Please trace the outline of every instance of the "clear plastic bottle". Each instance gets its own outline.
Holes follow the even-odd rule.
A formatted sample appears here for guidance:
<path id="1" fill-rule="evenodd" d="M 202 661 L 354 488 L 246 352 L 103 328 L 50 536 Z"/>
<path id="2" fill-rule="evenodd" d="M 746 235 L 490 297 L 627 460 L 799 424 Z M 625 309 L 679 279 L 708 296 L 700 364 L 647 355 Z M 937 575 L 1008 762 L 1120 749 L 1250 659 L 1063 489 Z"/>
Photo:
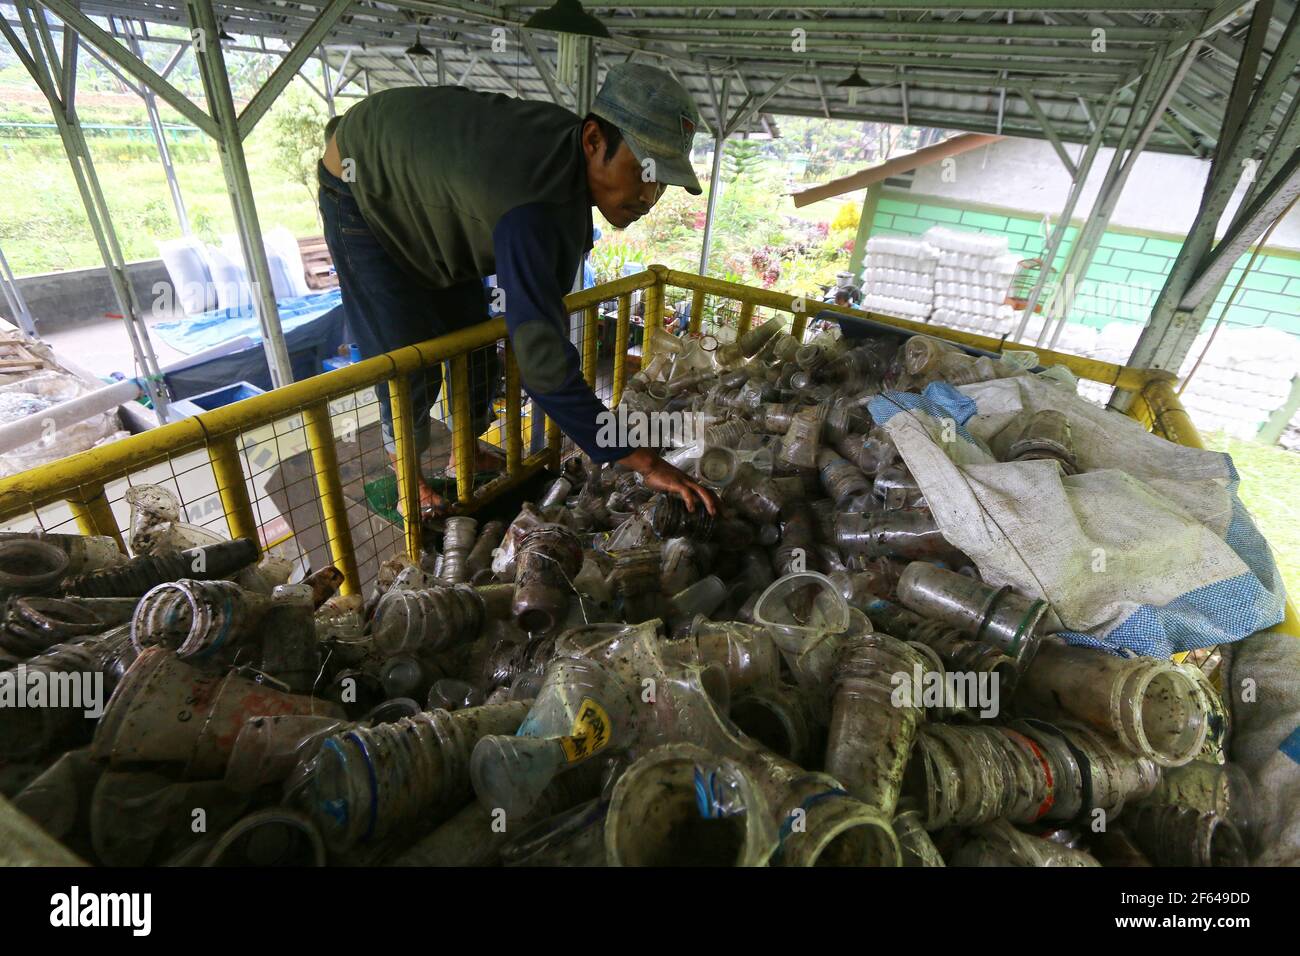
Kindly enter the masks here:
<path id="1" fill-rule="evenodd" d="M 868 633 L 852 636 L 841 642 L 835 671 L 833 704 L 825 761 L 825 770 L 842 783 L 850 794 L 892 818 L 903 782 L 903 775 L 923 714 L 921 676 L 929 665 L 914 648 L 885 634 Z"/>
<path id="2" fill-rule="evenodd" d="M 1068 715 L 1115 737 L 1128 752 L 1148 758 L 1163 767 L 1179 766 L 1192 760 L 1201 751 L 1208 725 L 1206 703 L 1194 680 L 1169 660 L 1148 657 L 1122 658 L 1095 649 L 1068 645 L 1054 640 L 1044 641 L 1032 663 L 1022 674 L 1016 697 L 1018 710 L 1049 719 Z"/>

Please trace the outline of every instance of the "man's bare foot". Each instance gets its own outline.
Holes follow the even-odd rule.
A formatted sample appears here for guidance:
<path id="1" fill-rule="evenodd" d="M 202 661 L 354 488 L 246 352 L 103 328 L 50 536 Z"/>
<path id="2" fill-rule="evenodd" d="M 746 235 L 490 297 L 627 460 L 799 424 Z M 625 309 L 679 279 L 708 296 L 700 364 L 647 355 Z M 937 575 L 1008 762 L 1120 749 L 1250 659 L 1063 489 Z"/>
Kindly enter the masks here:
<path id="1" fill-rule="evenodd" d="M 498 471 L 503 469 L 505 465 L 505 456 L 503 451 L 485 449 L 480 445 L 476 451 L 474 468 L 476 472 L 483 471 Z M 456 458 L 454 450 L 448 460 L 446 471 L 448 475 L 454 475 Z"/>
<path id="2" fill-rule="evenodd" d="M 422 514 L 430 514 L 438 515 L 445 514 L 449 508 L 449 504 L 445 498 L 437 493 L 429 486 L 421 475 L 418 480 L 418 487 L 419 507 Z M 399 497 L 397 504 L 398 513 L 405 519 L 405 502 Z M 395 455 L 390 455 L 395 471 L 399 465 Z"/>

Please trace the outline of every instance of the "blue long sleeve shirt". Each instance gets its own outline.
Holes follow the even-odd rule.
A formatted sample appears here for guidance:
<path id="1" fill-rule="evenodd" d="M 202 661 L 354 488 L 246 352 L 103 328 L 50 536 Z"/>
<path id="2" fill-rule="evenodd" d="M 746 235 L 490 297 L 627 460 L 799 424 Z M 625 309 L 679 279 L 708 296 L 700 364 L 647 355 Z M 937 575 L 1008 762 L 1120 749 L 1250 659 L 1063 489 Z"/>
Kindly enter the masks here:
<path id="1" fill-rule="evenodd" d="M 580 355 L 570 340 L 568 318 L 562 303 L 586 251 L 591 248 L 591 205 L 585 207 L 586 228 L 575 228 L 573 204 L 536 202 L 517 206 L 503 215 L 493 230 L 497 285 L 502 292 L 507 327 L 525 391 L 593 461 L 604 463 L 621 459 L 635 449 L 621 445 L 601 445 L 599 438 L 601 416 L 610 412 L 583 378 Z"/>

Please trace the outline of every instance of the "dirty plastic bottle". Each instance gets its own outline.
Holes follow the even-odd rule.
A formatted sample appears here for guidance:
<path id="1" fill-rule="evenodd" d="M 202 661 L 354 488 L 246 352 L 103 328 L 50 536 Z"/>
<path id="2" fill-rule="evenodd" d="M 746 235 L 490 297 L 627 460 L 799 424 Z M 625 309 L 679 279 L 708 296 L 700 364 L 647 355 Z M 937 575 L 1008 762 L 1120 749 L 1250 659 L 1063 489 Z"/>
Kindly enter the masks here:
<path id="1" fill-rule="evenodd" d="M 38 593 L 54 589 L 68 574 L 70 564 L 69 555 L 61 548 L 51 543 L 30 538 L 17 538 L 0 541 L 0 594 Z"/>
<path id="2" fill-rule="evenodd" d="M 962 844 L 951 858 L 952 866 L 1018 866 L 1041 867 L 1100 867 L 1096 859 L 1084 851 L 1023 833 L 1004 820 L 998 820 L 981 826 L 972 832 L 971 839 Z"/>
<path id="3" fill-rule="evenodd" d="M 1244 841 L 1237 829 L 1228 819 L 1213 811 L 1202 811 L 1192 807 L 1172 805 L 1146 805 L 1130 808 L 1122 818 L 1122 825 L 1145 855 L 1157 866 L 1206 867 L 1244 866 L 1249 863 Z"/>
<path id="4" fill-rule="evenodd" d="M 922 824 L 919 812 L 910 801 L 902 800 L 893 820 L 893 828 L 899 841 L 903 857 L 903 865 L 907 867 L 945 867 L 945 861 Z"/>
<path id="5" fill-rule="evenodd" d="M 469 765 L 474 790 L 480 802 L 489 807 L 500 807 L 511 817 L 527 813 L 554 778 L 602 752 L 626 749 L 637 739 L 632 722 L 637 706 L 633 693 L 608 667 L 596 661 L 577 658 L 560 658 L 550 663 L 536 698 L 514 736 L 487 735 L 476 745 Z"/>
<path id="6" fill-rule="evenodd" d="M 663 644 L 662 651 L 670 659 L 683 663 L 694 662 L 703 665 L 716 664 L 725 671 L 731 692 L 740 692 L 754 687 L 775 685 L 780 673 L 780 657 L 772 638 L 763 628 L 735 621 L 712 622 L 700 613 L 694 616 L 686 639 Z"/>
<path id="7" fill-rule="evenodd" d="M 1010 698 L 1019 676 L 1018 663 L 995 646 L 974 640 L 938 621 L 929 620 L 907 609 L 866 592 L 861 602 L 861 608 L 877 628 L 902 639 L 924 643 L 937 653 L 945 668 L 952 671 L 997 674 L 1000 697 Z"/>
<path id="8" fill-rule="evenodd" d="M 614 553 L 613 567 L 606 580 L 621 605 L 623 619 L 630 624 L 638 624 L 658 616 L 661 597 L 661 549 L 656 544 L 646 547 L 624 549 Z"/>
<path id="9" fill-rule="evenodd" d="M 782 440 L 779 458 L 790 465 L 802 468 L 813 468 L 817 466 L 822 432 L 827 410 L 825 406 L 820 405 L 802 408 L 792 416 L 790 425 Z"/>
<path id="10" fill-rule="evenodd" d="M 149 647 L 142 652 L 121 680 L 97 725 L 92 746 L 95 757 L 117 767 L 142 764 L 168 764 L 179 768 L 185 780 L 222 777 L 240 729 L 249 718 L 287 714 L 311 714 L 343 718 L 345 712 L 336 704 L 315 698 L 285 693 L 253 682 L 233 671 L 227 673 L 202 670 L 176 657 L 175 653 L 163 647 Z"/>
<path id="11" fill-rule="evenodd" d="M 843 507 L 845 503 L 851 499 L 868 493 L 872 486 L 860 469 L 833 450 L 824 448 L 819 451 L 817 461 L 821 483 L 826 492 L 837 507 Z"/>
<path id="12" fill-rule="evenodd" d="M 735 478 L 723 489 L 723 501 L 745 517 L 760 524 L 775 522 L 779 518 L 785 498 L 771 478 L 763 475 L 749 463 L 740 467 Z"/>
<path id="13" fill-rule="evenodd" d="M 901 575 L 896 589 L 900 603 L 922 616 L 941 621 L 975 638 L 998 647 L 1016 662 L 1022 672 L 1034 659 L 1042 639 L 1042 630 L 1049 607 L 1045 601 L 1022 596 L 1005 587 L 998 588 L 922 561 L 913 561 Z"/>
<path id="14" fill-rule="evenodd" d="M 477 520 L 471 517 L 457 516 L 446 519 L 443 543 L 443 560 L 440 577 L 442 581 L 448 584 L 460 584 L 469 582 L 468 558 L 477 538 Z"/>
<path id="15" fill-rule="evenodd" d="M 1190 807 L 1204 812 L 1212 811 L 1232 823 L 1247 842 L 1254 831 L 1260 816 L 1254 791 L 1244 770 L 1236 763 L 1221 764 L 1208 759 L 1198 758 L 1184 765 L 1165 770 L 1158 785 L 1145 802 L 1153 804 L 1171 804 Z"/>
<path id="16" fill-rule="evenodd" d="M 885 511 L 926 508 L 925 497 L 918 484 L 906 467 L 901 464 L 889 464 L 880 468 L 874 478 L 871 489 L 873 495 Z"/>
<path id="17" fill-rule="evenodd" d="M 522 538 L 518 552 L 513 611 L 517 627 L 531 633 L 542 633 L 552 630 L 564 621 L 567 614 L 574 581 L 582 565 L 582 548 L 575 534 L 560 524 L 541 524 L 531 530 Z"/>
<path id="18" fill-rule="evenodd" d="M 181 551 L 136 557 L 122 564 L 84 573 L 63 581 L 63 593 L 88 597 L 140 597 L 157 585 L 181 579 L 212 580 L 226 577 L 258 560 L 258 545 L 250 539 L 240 538 L 230 541 Z"/>
<path id="19" fill-rule="evenodd" d="M 238 732 L 225 769 L 224 779 L 227 786 L 235 792 L 251 794 L 265 786 L 287 780 L 296 766 L 313 756 L 324 739 L 350 726 L 350 721 L 336 717 L 290 714 L 275 716 L 258 716 L 248 720 Z"/>
<path id="20" fill-rule="evenodd" d="M 840 643 L 834 678 L 834 695 L 825 762 L 826 771 L 840 781 L 853 796 L 892 818 L 902 784 L 903 774 L 919 726 L 923 719 L 922 689 L 917 680 L 928 664 L 914 648 L 883 633 L 856 634 Z"/>
<path id="21" fill-rule="evenodd" d="M 506 527 L 503 521 L 492 520 L 484 523 L 479 532 L 473 547 L 466 559 L 465 563 L 468 580 L 477 585 L 487 583 L 491 576 L 492 552 L 500 545 Z"/>
<path id="22" fill-rule="evenodd" d="M 712 614 L 727 599 L 728 590 L 721 578 L 716 575 L 707 575 L 666 599 L 666 610 L 669 621 L 691 621 L 698 615 L 706 616 Z"/>
<path id="23" fill-rule="evenodd" d="M 784 316 L 777 315 L 769 319 L 760 325 L 752 328 L 738 339 L 741 353 L 746 357 L 751 357 L 761 350 L 775 335 L 783 329 L 786 321 Z"/>
<path id="24" fill-rule="evenodd" d="M 613 790 L 603 834 L 609 866 L 763 866 L 777 846 L 777 830 L 760 789 L 749 773 L 733 760 L 713 754 L 696 744 L 683 742 L 656 747 L 628 768 Z"/>
<path id="25" fill-rule="evenodd" d="M 31 540 L 52 545 L 64 551 L 68 558 L 67 574 L 74 575 L 126 563 L 127 558 L 112 537 L 97 535 L 79 535 L 35 531 L 31 532 L 0 532 L 0 542 Z"/>
<path id="26" fill-rule="evenodd" d="M 1033 823 L 1047 813 L 1053 804 L 1055 778 L 1050 764 L 1028 737 L 1005 728 L 985 726 L 962 726 L 936 723 L 926 725 L 920 732 L 912 758 L 906 769 L 905 792 L 918 808 L 924 827 L 932 831 L 948 826 L 972 826 L 1004 818 L 1019 823 Z"/>
<path id="27" fill-rule="evenodd" d="M 1034 660 L 1022 674 L 1016 696 L 1017 708 L 1023 712 L 1048 719 L 1068 715 L 1115 737 L 1128 752 L 1151 759 L 1164 768 L 1188 763 L 1200 752 L 1207 730 L 1207 703 L 1193 679 L 1169 660 L 1148 657 L 1122 658 L 1095 649 L 1068 645 L 1053 639 L 1044 642 Z"/>
<path id="28" fill-rule="evenodd" d="M 939 529 L 932 515 L 928 511 L 915 510 L 911 511 L 840 513 L 835 518 L 835 543 L 845 555 L 861 554 L 870 557 L 888 556 L 916 561 L 943 560 L 951 559 L 956 551 Z"/>
<path id="29" fill-rule="evenodd" d="M 392 588 L 380 599 L 370 626 L 376 647 L 384 654 L 411 653 L 422 649 L 441 650 L 472 639 L 478 635 L 485 616 L 485 603 L 480 591 L 464 584 L 416 590 Z"/>
<path id="30" fill-rule="evenodd" d="M 714 526 L 714 517 L 702 505 L 697 505 L 694 511 L 688 511 L 682 499 L 676 495 L 662 494 L 656 498 L 649 517 L 657 538 L 664 539 L 683 536 L 706 541 L 711 537 Z"/>
<path id="31" fill-rule="evenodd" d="M 450 712 L 442 711 L 425 712 L 390 723 L 352 729 L 325 739 L 312 762 L 298 799 L 305 812 L 315 821 L 331 850 L 345 851 L 361 843 L 379 842 L 420 822 L 429 823 L 451 815 L 470 799 L 469 757 L 476 743 L 485 736 L 512 732 L 523 718 L 529 705 L 523 701 Z"/>
<path id="32" fill-rule="evenodd" d="M 1009 461 L 1021 461 L 1045 459 L 1059 462 L 1065 475 L 1076 475 L 1079 470 L 1069 419 L 1062 413 L 1052 409 L 1043 409 L 1033 414 L 1026 423 L 1020 435 L 1009 447 Z"/>
<path id="33" fill-rule="evenodd" d="M 899 455 L 895 446 L 886 433 L 877 428 L 866 434 L 849 434 L 835 442 L 835 448 L 849 461 L 858 467 L 865 475 L 875 476 L 884 468 L 898 460 Z"/>
<path id="34" fill-rule="evenodd" d="M 815 723 L 812 709 L 803 693 L 796 686 L 773 682 L 735 689 L 729 716 L 740 731 L 781 757 L 803 766 L 814 760 L 820 751 L 820 729 Z"/>
<path id="35" fill-rule="evenodd" d="M 174 649 L 180 658 L 206 659 L 227 652 L 236 646 L 259 636 L 259 626 L 273 604 L 266 596 L 246 591 L 233 582 L 190 580 L 184 579 L 155 586 L 140 599 L 132 620 L 132 637 L 138 647 L 162 646 Z"/>
<path id="36" fill-rule="evenodd" d="M 324 842 L 315 824 L 303 814 L 290 808 L 270 807 L 245 816 L 228 828 L 206 854 L 201 865 L 208 867 L 324 867 L 327 861 Z"/>

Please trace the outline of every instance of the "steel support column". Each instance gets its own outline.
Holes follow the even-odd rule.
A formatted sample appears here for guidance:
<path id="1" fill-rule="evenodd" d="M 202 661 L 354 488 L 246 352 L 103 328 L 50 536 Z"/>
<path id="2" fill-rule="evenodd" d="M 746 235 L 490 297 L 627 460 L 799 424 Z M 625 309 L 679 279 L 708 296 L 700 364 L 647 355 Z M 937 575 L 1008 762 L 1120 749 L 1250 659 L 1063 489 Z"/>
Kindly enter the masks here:
<path id="1" fill-rule="evenodd" d="M 700 275 L 706 276 L 716 208 L 721 185 L 720 175 L 723 152 L 726 140 L 727 117 L 730 95 L 730 76 L 724 76 L 718 106 L 718 121 L 714 144 L 714 154 L 711 169 L 699 271 Z"/>
<path id="2" fill-rule="evenodd" d="M 10 316 L 24 333 L 32 337 L 37 336 L 34 319 L 16 283 L 15 278 L 0 248 L 0 290 L 10 311 Z"/>
<path id="3" fill-rule="evenodd" d="M 1098 152 L 1117 99 L 1113 94 L 1099 114 L 1094 132 L 1077 163 L 1068 163 L 1067 168 L 1071 176 L 1071 186 L 1055 226 L 1050 233 L 1042 258 L 1043 266 L 1028 297 L 1019 325 L 1012 337 L 1012 341 L 1021 341 L 1039 300 L 1061 244 L 1069 228 L 1073 214 Z M 1044 114 L 1042 121 L 1047 121 Z"/>
<path id="4" fill-rule="evenodd" d="M 191 227 L 163 126 L 157 106 L 157 97 L 147 83 L 140 83 L 139 92 L 144 104 L 177 218 L 182 233 L 187 236 L 191 234 Z M 123 18 L 121 22 L 131 52 L 143 62 L 143 52 L 134 26 L 130 20 Z"/>
<path id="5" fill-rule="evenodd" d="M 1086 274 L 1130 173 L 1160 119 L 1169 100 L 1194 58 L 1200 41 L 1194 41 L 1177 62 L 1167 61 L 1159 51 L 1150 69 L 1145 72 L 1089 218 L 1075 240 L 1062 272 L 1062 281 L 1051 301 L 1051 312 L 1059 317 L 1048 347 L 1053 347 L 1065 325 L 1078 285 Z M 1040 346 L 1047 342 L 1047 335 L 1051 322 L 1046 321 L 1036 342 Z"/>
<path id="6" fill-rule="evenodd" d="M 74 31 L 65 23 L 64 60 L 59 61 L 43 9 L 38 14 L 29 3 L 18 0 L 15 5 L 28 41 L 26 49 L 7 24 L 0 20 L 0 28 L 48 101 L 86 211 L 88 220 L 124 321 L 143 383 L 161 423 L 167 421 L 167 399 L 160 369 L 140 308 L 131 285 L 103 192 L 75 110 L 77 45 Z"/>
<path id="7" fill-rule="evenodd" d="M 239 118 L 236 113 L 221 46 L 217 39 L 219 30 L 211 0 L 185 0 L 191 26 L 205 42 L 195 42 L 195 53 L 208 105 L 218 126 L 217 145 L 232 202 L 239 237 L 248 273 L 252 281 L 254 305 L 260 325 L 264 348 L 273 388 L 293 382 L 291 365 L 281 325 L 273 286 L 243 149 Z M 252 116 L 251 102 L 244 115 Z"/>
<path id="8" fill-rule="evenodd" d="M 860 214 L 860 219 L 855 238 L 854 248 L 850 256 L 849 270 L 853 275 L 856 282 L 860 279 L 866 252 L 866 244 L 872 229 L 874 217 L 883 191 L 883 180 L 868 185 Z"/>
<path id="9" fill-rule="evenodd" d="M 1243 55 L 1233 86 L 1233 107 L 1228 110 L 1195 222 L 1177 256 L 1128 364 L 1177 372 L 1195 340 L 1232 265 L 1237 253 L 1244 250 L 1294 196 L 1297 132 L 1292 123 L 1276 129 L 1264 150 L 1263 164 L 1252 163 L 1300 57 L 1300 8 L 1292 16 L 1261 77 L 1255 82 L 1257 59 Z M 1215 249 L 1215 235 L 1232 194 L 1248 168 L 1256 173 L 1222 242 Z M 1257 51 L 1262 44 L 1255 42 L 1255 31 L 1267 29 L 1267 19 L 1255 18 L 1244 49 Z M 1131 403 L 1133 394 L 1116 390 L 1110 406 L 1125 411 Z"/>

